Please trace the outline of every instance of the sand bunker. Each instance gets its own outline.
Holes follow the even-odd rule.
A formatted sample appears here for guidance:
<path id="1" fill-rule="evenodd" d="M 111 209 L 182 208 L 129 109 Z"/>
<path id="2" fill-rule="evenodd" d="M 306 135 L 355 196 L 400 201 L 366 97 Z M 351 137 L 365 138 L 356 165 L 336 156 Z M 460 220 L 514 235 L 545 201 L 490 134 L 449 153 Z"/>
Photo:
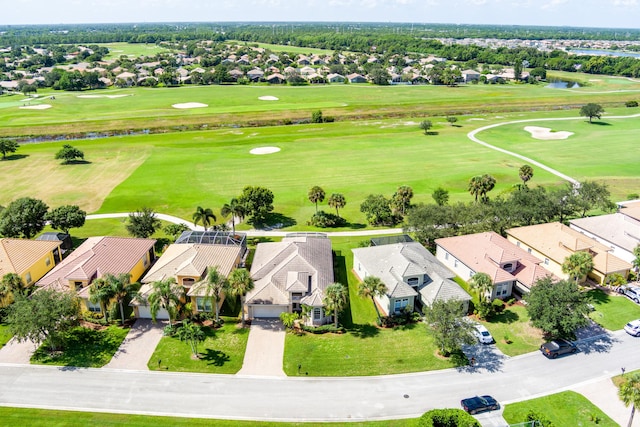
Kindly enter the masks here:
<path id="1" fill-rule="evenodd" d="M 540 127 L 534 126 L 527 126 L 523 129 L 530 133 L 533 138 L 543 140 L 555 140 L 566 139 L 570 136 L 574 134 L 573 132 L 563 131 L 554 132 L 549 128 Z"/>
<path id="2" fill-rule="evenodd" d="M 118 95 L 80 95 L 76 97 L 79 98 L 88 99 L 105 98 L 112 99 L 130 96 L 133 96 L 131 95 L 124 94 L 120 94 Z"/>
<path id="3" fill-rule="evenodd" d="M 261 96 L 257 99 L 265 101 L 277 101 L 280 99 L 274 96 Z"/>
<path id="4" fill-rule="evenodd" d="M 275 153 L 280 151 L 281 149 L 277 147 L 258 147 L 260 148 L 255 148 L 251 150 L 250 151 L 251 154 L 258 155 L 270 154 Z"/>
<path id="5" fill-rule="evenodd" d="M 52 106 L 48 104 L 39 104 L 41 105 L 25 106 L 21 106 L 18 108 L 22 109 L 39 110 L 43 110 L 51 108 Z"/>
<path id="6" fill-rule="evenodd" d="M 189 102 L 187 103 L 183 103 L 173 104 L 172 107 L 178 109 L 185 109 L 200 108 L 204 108 L 209 106 L 206 104 L 195 102 Z"/>

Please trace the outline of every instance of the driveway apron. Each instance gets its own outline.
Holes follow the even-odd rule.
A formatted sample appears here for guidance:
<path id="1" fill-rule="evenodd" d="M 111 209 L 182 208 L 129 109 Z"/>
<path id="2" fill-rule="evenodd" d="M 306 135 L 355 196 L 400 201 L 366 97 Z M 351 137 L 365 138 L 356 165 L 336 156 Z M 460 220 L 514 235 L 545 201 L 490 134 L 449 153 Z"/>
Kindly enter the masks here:
<path id="1" fill-rule="evenodd" d="M 279 319 L 254 319 L 251 325 L 242 368 L 237 375 L 266 376 L 274 376 L 281 377 L 285 376 L 284 372 L 282 368 L 284 351 L 285 331 L 283 324 Z"/>
<path id="2" fill-rule="evenodd" d="M 602 410 L 606 414 L 616 422 L 622 425 L 626 426 L 628 422 L 631 411 L 631 407 L 626 407 L 618 397 L 617 393 L 617 389 L 609 377 L 598 381 L 582 384 L 571 389 L 583 395 Z M 632 424 L 633 427 L 640 427 L 640 417 L 637 413 Z"/>
<path id="3" fill-rule="evenodd" d="M 34 342 L 27 340 L 19 343 L 14 337 L 7 344 L 0 349 L 0 363 L 29 364 L 31 357 L 37 348 Z"/>
<path id="4" fill-rule="evenodd" d="M 167 322 L 158 322 L 154 324 L 150 319 L 137 319 L 119 348 L 105 368 L 139 370 L 148 370 L 147 364 L 160 340 L 163 335 L 163 328 Z"/>

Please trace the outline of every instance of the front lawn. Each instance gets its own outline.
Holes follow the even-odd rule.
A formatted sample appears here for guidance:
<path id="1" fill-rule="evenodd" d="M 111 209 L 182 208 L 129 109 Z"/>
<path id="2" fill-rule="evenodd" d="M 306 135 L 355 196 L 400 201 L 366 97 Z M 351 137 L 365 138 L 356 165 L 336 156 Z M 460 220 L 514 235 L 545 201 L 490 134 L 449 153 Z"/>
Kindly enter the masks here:
<path id="1" fill-rule="evenodd" d="M 175 337 L 163 337 L 154 352 L 148 363 L 149 370 L 163 370 L 183 372 L 193 372 L 227 374 L 235 374 L 241 369 L 243 362 L 249 332 L 249 328 L 239 328 L 237 319 L 231 318 L 225 318 L 225 324 L 219 329 L 215 330 L 208 327 L 204 327 L 206 338 L 204 342 L 200 343 L 198 348 L 200 359 L 193 359 L 189 345 Z"/>
<path id="2" fill-rule="evenodd" d="M 95 330 L 83 327 L 77 327 L 68 332 L 64 339 L 64 350 L 51 354 L 46 344 L 41 346 L 36 350 L 31 359 L 31 363 L 50 365 L 84 367 L 92 367 L 96 368 L 101 367 L 108 363 L 117 350 L 128 333 L 128 329 L 124 329 L 118 326 L 111 326 L 101 331 Z"/>
<path id="3" fill-rule="evenodd" d="M 360 376 L 383 375 L 444 369 L 467 364 L 467 359 L 462 355 L 445 359 L 437 355 L 433 339 L 422 322 L 392 329 L 382 329 L 372 325 L 355 326 L 343 334 L 327 334 L 321 335 L 307 334 L 299 336 L 292 333 L 286 334 L 283 368 L 287 376 Z"/>
<path id="4" fill-rule="evenodd" d="M 481 321 L 482 324 L 486 326 L 496 341 L 496 346 L 505 354 L 509 356 L 514 356 L 530 352 L 537 350 L 543 342 L 541 331 L 531 325 L 529 316 L 525 307 L 521 305 L 514 305 L 506 307 L 503 312 L 494 316 L 488 321 Z M 507 337 L 510 342 L 508 345 L 506 341 Z"/>
<path id="5" fill-rule="evenodd" d="M 10 427 L 48 427 L 52 426 L 63 427 L 72 427 L 90 425 L 105 427 L 118 427 L 122 426 L 133 427 L 206 427 L 210 426 L 223 427 L 417 427 L 418 419 L 387 420 L 381 421 L 324 423 L 320 422 L 307 423 L 289 422 L 266 422 L 205 419 L 117 414 L 23 408 L 0 407 L 0 415 L 3 425 Z"/>
<path id="6" fill-rule="evenodd" d="M 8 325 L 4 324 L 0 324 L 0 347 L 2 347 L 12 338 L 12 334 L 10 333 Z"/>
<path id="7" fill-rule="evenodd" d="M 506 421 L 511 424 L 519 423 L 525 421 L 527 414 L 532 411 L 543 416 L 547 419 L 552 422 L 554 427 L 568 427 L 598 425 L 599 426 L 617 426 L 618 424 L 613 421 L 602 411 L 583 396 L 575 392 L 569 391 L 563 392 L 539 398 L 511 404 L 505 406 L 503 416 Z"/>
<path id="8" fill-rule="evenodd" d="M 595 309 L 590 315 L 592 319 L 606 329 L 611 330 L 618 330 L 623 328 L 626 323 L 632 320 L 640 318 L 640 305 L 636 304 L 623 295 L 614 294 L 610 295 L 599 289 L 594 289 L 587 292 Z"/>

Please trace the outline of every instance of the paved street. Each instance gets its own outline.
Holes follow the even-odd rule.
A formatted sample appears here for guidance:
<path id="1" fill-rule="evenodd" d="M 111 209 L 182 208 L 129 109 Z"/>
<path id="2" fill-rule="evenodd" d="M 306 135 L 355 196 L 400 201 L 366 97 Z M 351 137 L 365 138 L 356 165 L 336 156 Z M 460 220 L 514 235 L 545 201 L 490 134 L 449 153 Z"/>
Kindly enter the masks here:
<path id="1" fill-rule="evenodd" d="M 640 368 L 640 341 L 620 331 L 606 338 L 580 345 L 581 353 L 552 360 L 547 359 L 537 352 L 502 360 L 485 368 L 480 362 L 477 367 L 388 376 L 345 378 L 286 378 L 213 375 L 103 369 L 82 369 L 0 364 L 0 405 L 54 408 L 114 412 L 237 419 L 284 420 L 298 421 L 388 419 L 418 416 L 429 409 L 440 407 L 458 407 L 461 398 L 479 394 L 491 394 L 504 404 L 575 387 L 618 374 L 622 365 L 629 371 Z M 100 390 L 100 399 L 85 390 Z"/>

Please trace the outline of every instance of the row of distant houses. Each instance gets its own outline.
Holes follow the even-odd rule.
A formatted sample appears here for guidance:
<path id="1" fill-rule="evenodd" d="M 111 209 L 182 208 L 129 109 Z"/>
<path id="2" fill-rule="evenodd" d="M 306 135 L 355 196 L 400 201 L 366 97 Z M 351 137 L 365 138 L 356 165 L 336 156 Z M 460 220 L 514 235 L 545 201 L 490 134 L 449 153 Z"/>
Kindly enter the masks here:
<path id="1" fill-rule="evenodd" d="M 615 214 L 572 220 L 569 227 L 558 222 L 508 229 L 505 237 L 490 232 L 437 239 L 435 256 L 408 236 L 371 239 L 372 246 L 353 249 L 353 271 L 360 280 L 372 275 L 380 278 L 386 286 L 387 292 L 374 300 L 382 314 L 389 315 L 420 308 L 437 300 L 456 298 L 467 306 L 471 298 L 454 280 L 456 276 L 467 282 L 477 272 L 487 273 L 494 283 L 490 298 L 506 299 L 527 294 L 538 280 L 547 277 L 556 280 L 569 278 L 562 271 L 562 264 L 571 254 L 582 251 L 592 255 L 594 267 L 588 278 L 596 284 L 604 285 L 611 274 L 627 276 L 632 267 L 633 251 L 640 242 L 640 201 L 621 208 Z M 153 282 L 173 277 L 184 289 L 185 301 L 191 302 L 194 312 L 212 311 L 211 301 L 201 283 L 209 268 L 215 267 L 226 277 L 234 269 L 244 265 L 247 249 L 244 234 L 218 231 L 187 231 L 156 260 L 154 249 L 155 240 L 118 237 L 91 237 L 63 259 L 62 241 L 55 240 L 0 239 L 0 274 L 17 273 L 28 286 L 76 292 L 85 310 L 99 312 L 100 304 L 90 302 L 89 291 L 94 280 L 107 274 L 129 274 L 132 282 L 139 281 L 142 285 L 140 292 L 144 298 L 151 292 Z M 303 305 L 309 308 L 308 323 L 318 325 L 331 321 L 331 315 L 324 311 L 325 288 L 334 282 L 333 257 L 330 239 L 323 235 L 299 233 L 287 236 L 280 242 L 261 243 L 257 245 L 250 272 L 256 287 L 246 295 L 244 310 L 250 318 L 276 318 L 283 312 L 302 311 Z M 132 303 L 136 318 L 151 318 L 150 308 L 143 298 Z M 156 316 L 160 319 L 168 319 L 168 313 L 162 310 Z"/>

